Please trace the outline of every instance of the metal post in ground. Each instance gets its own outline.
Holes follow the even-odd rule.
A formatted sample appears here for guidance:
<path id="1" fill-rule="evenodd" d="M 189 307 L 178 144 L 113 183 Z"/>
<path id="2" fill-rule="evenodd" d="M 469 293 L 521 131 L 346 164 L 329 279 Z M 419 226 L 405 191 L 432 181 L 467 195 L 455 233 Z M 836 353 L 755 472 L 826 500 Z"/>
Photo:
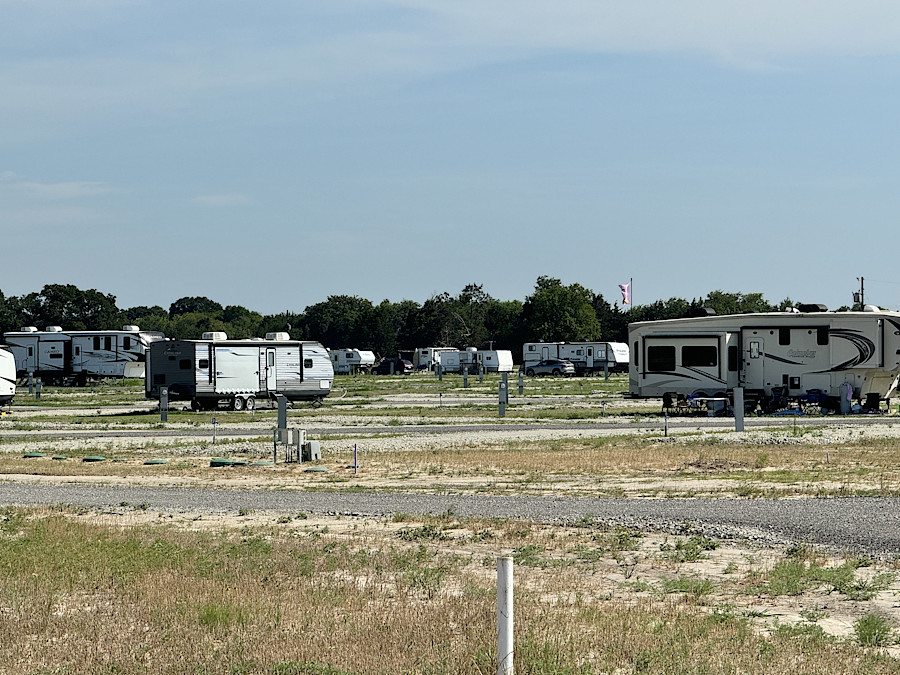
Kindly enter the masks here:
<path id="1" fill-rule="evenodd" d="M 160 422 L 167 422 L 168 404 L 168 399 L 169 393 L 167 387 L 160 387 L 160 394 L 159 404 L 160 412 Z"/>
<path id="2" fill-rule="evenodd" d="M 524 391 L 524 370 L 520 367 L 518 374 L 518 392 L 521 396 Z"/>
<path id="3" fill-rule="evenodd" d="M 40 378 L 37 378 L 35 384 L 35 395 L 36 399 L 40 399 L 41 397 L 42 386 L 42 382 Z"/>
<path id="4" fill-rule="evenodd" d="M 468 388 L 468 365 L 467 365 L 463 367 L 463 386 L 464 388 Z"/>
<path id="5" fill-rule="evenodd" d="M 499 409 L 498 414 L 500 418 L 505 417 L 506 407 L 508 403 L 508 373 L 504 372 L 498 387 L 498 401 Z"/>
<path id="6" fill-rule="evenodd" d="M 733 403 L 735 423 L 735 431 L 739 432 L 744 431 L 744 391 L 743 387 L 736 387 L 733 391 Z"/>
<path id="7" fill-rule="evenodd" d="M 28 388 L 28 393 L 29 395 L 33 394 L 34 390 L 34 377 L 33 372 L 28 372 L 27 382 Z"/>
<path id="8" fill-rule="evenodd" d="M 497 651 L 498 675 L 513 675 L 514 628 L 513 623 L 514 618 L 513 593 L 513 557 L 497 557 Z"/>

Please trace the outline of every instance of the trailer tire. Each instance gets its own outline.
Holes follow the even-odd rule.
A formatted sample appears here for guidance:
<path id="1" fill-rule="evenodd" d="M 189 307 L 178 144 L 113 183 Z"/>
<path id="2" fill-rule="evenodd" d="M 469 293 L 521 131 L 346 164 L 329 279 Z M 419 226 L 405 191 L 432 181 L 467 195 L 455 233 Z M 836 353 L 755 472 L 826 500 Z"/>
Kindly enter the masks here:
<path id="1" fill-rule="evenodd" d="M 196 398 L 192 398 L 190 404 L 192 411 L 197 412 L 203 409 L 203 405 Z"/>
<path id="2" fill-rule="evenodd" d="M 232 409 L 235 411 L 240 411 L 244 409 L 245 404 L 244 400 L 240 397 L 235 397 L 232 401 Z"/>
<path id="3" fill-rule="evenodd" d="M 245 404 L 245 409 L 249 411 L 251 411 L 255 410 L 255 399 L 252 395 L 246 399 Z"/>

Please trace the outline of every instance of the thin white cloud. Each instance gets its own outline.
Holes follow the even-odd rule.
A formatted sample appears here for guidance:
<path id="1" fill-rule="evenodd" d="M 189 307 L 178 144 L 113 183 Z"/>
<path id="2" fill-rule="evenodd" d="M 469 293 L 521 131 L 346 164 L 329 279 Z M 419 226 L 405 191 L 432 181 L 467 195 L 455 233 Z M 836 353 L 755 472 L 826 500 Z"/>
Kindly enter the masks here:
<path id="1" fill-rule="evenodd" d="M 44 183 L 28 181 L 3 181 L 2 189 L 7 192 L 12 192 L 32 200 L 43 201 L 60 201 L 89 198 L 110 192 L 110 186 L 103 182 L 89 182 L 83 181 L 75 182 Z"/>
<path id="2" fill-rule="evenodd" d="M 217 207 L 228 207 L 244 205 L 250 203 L 250 199 L 245 195 L 238 193 L 222 194 L 201 195 L 194 197 L 193 202 L 204 206 Z"/>

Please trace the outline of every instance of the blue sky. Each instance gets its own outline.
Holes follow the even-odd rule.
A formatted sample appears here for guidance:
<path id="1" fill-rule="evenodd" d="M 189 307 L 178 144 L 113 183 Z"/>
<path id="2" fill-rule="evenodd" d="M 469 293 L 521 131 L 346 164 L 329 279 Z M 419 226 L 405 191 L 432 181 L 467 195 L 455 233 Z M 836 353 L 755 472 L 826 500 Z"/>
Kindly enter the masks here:
<path id="1" fill-rule="evenodd" d="M 0 290 L 12 296 L 39 290 L 45 283 L 70 283 L 116 295 L 120 307 L 168 303 L 190 294 L 269 313 L 300 310 L 333 294 L 417 301 L 476 282 L 498 299 L 524 299 L 542 274 L 619 299 L 617 285 L 633 277 L 635 302 L 698 297 L 712 290 L 763 293 L 768 299 L 848 305 L 862 275 L 868 302 L 900 309 L 900 227 L 900 4 L 884 1 L 715 1 L 354 0 L 245 2 L 108 0 L 0 1 L 0 228 L 3 256 Z"/>

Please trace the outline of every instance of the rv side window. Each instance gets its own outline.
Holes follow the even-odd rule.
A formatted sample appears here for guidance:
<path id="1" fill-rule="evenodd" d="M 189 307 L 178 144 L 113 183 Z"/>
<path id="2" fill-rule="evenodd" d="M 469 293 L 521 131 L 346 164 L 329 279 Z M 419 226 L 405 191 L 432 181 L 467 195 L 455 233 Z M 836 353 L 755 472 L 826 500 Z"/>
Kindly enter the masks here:
<path id="1" fill-rule="evenodd" d="M 738 370 L 738 346 L 728 346 L 728 369 L 730 372 L 734 372 Z"/>
<path id="2" fill-rule="evenodd" d="M 95 336 L 93 339 L 93 349 L 95 350 L 99 350 L 101 345 L 101 341 L 99 336 Z"/>
<path id="3" fill-rule="evenodd" d="M 64 356 L 60 353 L 50 353 L 49 356 L 50 359 L 62 359 L 63 357 Z"/>
<path id="4" fill-rule="evenodd" d="M 535 351 L 535 346 L 533 345 L 529 345 L 528 350 L 532 352 Z"/>
<path id="5" fill-rule="evenodd" d="M 650 346 L 647 351 L 647 368 L 651 371 L 671 371 L 675 370 L 675 346 Z"/>
<path id="6" fill-rule="evenodd" d="M 104 349 L 107 351 L 111 351 L 111 338 L 112 337 L 108 336 L 104 338 Z"/>
<path id="7" fill-rule="evenodd" d="M 688 345 L 682 346 L 682 365 L 685 367 L 715 367 L 718 363 L 718 350 L 716 346 Z"/>
<path id="8" fill-rule="evenodd" d="M 81 352 L 80 346 L 75 346 L 74 349 L 74 355 L 76 356 L 80 356 Z"/>
<path id="9" fill-rule="evenodd" d="M 199 368 L 202 369 L 208 369 L 209 367 L 209 360 L 207 359 L 200 359 L 198 363 Z"/>
<path id="10" fill-rule="evenodd" d="M 31 357 L 33 356 L 34 352 L 34 348 L 30 346 L 28 348 L 28 356 Z"/>
<path id="11" fill-rule="evenodd" d="M 304 359 L 304 369 L 310 369 L 313 367 L 313 363 L 312 359 Z"/>
<path id="12" fill-rule="evenodd" d="M 749 355 L 751 359 L 756 359 L 760 358 L 761 354 L 760 342 L 755 340 L 750 342 L 749 347 Z"/>
<path id="13" fill-rule="evenodd" d="M 829 330 L 827 327 L 817 328 L 817 345 L 829 345 Z"/>
<path id="14" fill-rule="evenodd" d="M 190 370 L 191 368 L 191 360 L 189 359 L 181 359 L 179 362 L 179 368 L 182 370 Z"/>
<path id="15" fill-rule="evenodd" d="M 779 345 L 790 345 L 790 328 L 779 328 Z"/>
<path id="16" fill-rule="evenodd" d="M 274 352 L 268 352 L 267 355 L 267 366 L 272 368 L 275 364 L 275 356 Z"/>
<path id="17" fill-rule="evenodd" d="M 638 346 L 639 344 L 636 340 L 634 343 L 632 352 L 633 356 L 633 361 L 635 368 L 639 367 L 639 350 Z"/>
<path id="18" fill-rule="evenodd" d="M 123 339 L 123 349 L 126 350 L 130 350 L 131 346 L 131 338 L 127 336 L 126 335 Z"/>

